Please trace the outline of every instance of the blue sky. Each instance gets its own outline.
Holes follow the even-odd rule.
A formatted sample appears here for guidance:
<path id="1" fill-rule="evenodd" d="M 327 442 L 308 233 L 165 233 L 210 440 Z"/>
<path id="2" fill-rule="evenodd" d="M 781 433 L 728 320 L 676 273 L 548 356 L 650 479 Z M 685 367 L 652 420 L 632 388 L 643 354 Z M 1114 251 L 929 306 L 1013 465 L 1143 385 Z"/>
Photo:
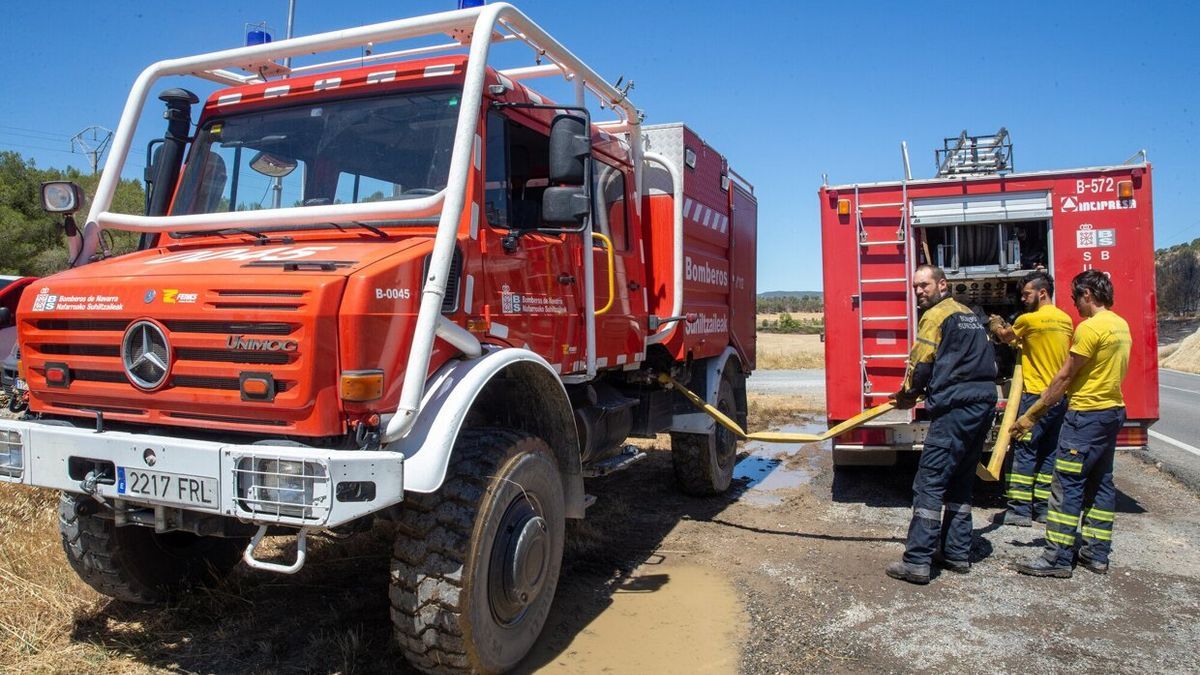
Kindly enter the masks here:
<path id="1" fill-rule="evenodd" d="M 821 284 L 817 189 L 825 172 L 835 184 L 900 178 L 899 141 L 908 140 L 915 177 L 933 175 L 933 148 L 962 129 L 987 134 L 1005 125 L 1013 135 L 1016 168 L 1024 171 L 1120 163 L 1139 149 L 1147 148 L 1155 173 L 1156 246 L 1200 238 L 1200 146 L 1196 142 L 1200 99 L 1200 6 L 1192 3 L 1066 2 L 945 3 L 657 2 L 555 2 L 541 0 L 515 3 L 606 77 L 635 80 L 631 99 L 646 112 L 646 123 L 685 121 L 728 158 L 735 169 L 755 184 L 759 202 L 759 291 L 817 289 Z M 240 45 L 244 24 L 266 20 L 282 36 L 286 22 L 287 0 L 133 1 L 63 1 L 55 3 L 9 2 L 0 32 L 0 149 L 18 151 L 42 167 L 87 166 L 83 156 L 69 154 L 69 136 L 93 124 L 115 128 L 131 83 L 143 67 L 156 60 Z M 297 0 L 296 34 L 300 35 L 455 8 L 453 0 L 390 2 Z M 161 122 L 146 116 L 135 148 L 161 132 Z M 141 159 L 128 162 L 125 175 L 138 176 Z"/>

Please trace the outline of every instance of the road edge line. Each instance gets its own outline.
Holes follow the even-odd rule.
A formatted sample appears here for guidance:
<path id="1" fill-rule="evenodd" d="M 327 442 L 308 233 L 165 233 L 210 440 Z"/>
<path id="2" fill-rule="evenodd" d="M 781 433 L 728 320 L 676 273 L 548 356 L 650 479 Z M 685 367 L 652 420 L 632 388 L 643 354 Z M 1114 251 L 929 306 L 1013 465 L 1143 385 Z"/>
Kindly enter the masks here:
<path id="1" fill-rule="evenodd" d="M 1200 456 L 1200 448 L 1188 444 L 1151 429 L 1148 433 L 1150 437 L 1160 440 L 1190 453 Z"/>

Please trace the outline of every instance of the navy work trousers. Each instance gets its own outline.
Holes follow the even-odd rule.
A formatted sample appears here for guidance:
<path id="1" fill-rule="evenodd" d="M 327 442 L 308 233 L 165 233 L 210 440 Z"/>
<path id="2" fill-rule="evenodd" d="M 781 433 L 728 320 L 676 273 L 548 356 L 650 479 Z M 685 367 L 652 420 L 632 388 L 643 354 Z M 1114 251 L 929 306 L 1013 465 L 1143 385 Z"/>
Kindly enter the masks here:
<path id="1" fill-rule="evenodd" d="M 964 404 L 950 409 L 932 418 L 913 486 L 913 511 L 903 560 L 912 565 L 930 565 L 934 552 L 940 547 L 946 560 L 968 561 L 972 539 L 971 499 L 977 466 L 988 431 L 993 423 L 995 401 Z"/>
<path id="2" fill-rule="evenodd" d="M 1045 515 L 1050 494 L 1053 471 L 1053 461 L 1067 404 L 1065 398 L 1049 410 L 1026 435 L 1012 443 L 1011 465 L 1006 477 L 1007 486 L 1008 510 L 1017 515 L 1033 518 Z M 1019 404 L 1019 414 L 1023 414 L 1040 399 L 1040 394 L 1024 393 Z"/>
<path id="3" fill-rule="evenodd" d="M 1113 470 L 1117 435 L 1125 421 L 1125 408 L 1119 407 L 1097 411 L 1068 411 L 1065 416 L 1056 456 L 1047 517 L 1045 560 L 1055 566 L 1068 567 L 1072 564 L 1077 532 L 1081 537 L 1080 555 L 1100 563 L 1107 563 L 1110 555 L 1116 495 L 1113 479 Z"/>

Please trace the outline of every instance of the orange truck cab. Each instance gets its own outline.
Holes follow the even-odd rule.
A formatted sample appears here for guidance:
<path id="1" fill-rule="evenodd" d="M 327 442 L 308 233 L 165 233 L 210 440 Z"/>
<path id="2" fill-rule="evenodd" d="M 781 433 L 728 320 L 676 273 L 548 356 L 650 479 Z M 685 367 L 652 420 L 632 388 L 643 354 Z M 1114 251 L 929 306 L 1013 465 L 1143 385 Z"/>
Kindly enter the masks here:
<path id="1" fill-rule="evenodd" d="M 677 483 L 691 494 L 716 494 L 730 486 L 737 439 L 656 379 L 669 374 L 745 425 L 745 381 L 754 368 L 756 198 L 723 157 L 684 124 L 642 126 L 642 111 L 520 11 L 501 3 L 154 63 L 140 75 L 128 99 L 97 193 L 70 243 L 71 269 L 37 281 L 23 295 L 15 315 L 29 412 L 23 420 L 0 420 L 0 480 L 61 490 L 65 553 L 85 581 L 116 598 L 150 603 L 244 562 L 259 569 L 293 574 L 303 565 L 310 531 L 355 532 L 381 517 L 398 522 L 391 591 L 397 640 L 414 666 L 429 671 L 507 671 L 524 656 L 541 630 L 557 583 L 566 518 L 582 518 L 590 502 L 583 479 L 624 468 L 645 456 L 624 439 L 670 432 Z M 108 210 L 143 107 L 153 92 L 166 104 L 167 129 L 154 156 L 145 215 L 118 214 Z M 43 188 L 46 208 L 70 215 L 83 198 L 76 187 L 56 182 Z M 489 52 L 507 44 L 527 48 L 537 64 L 504 70 L 489 65 Z M 295 537 L 295 557 L 267 560 L 258 551 L 267 530 Z M 142 233 L 138 251 L 109 254 L 102 232 L 114 228 Z M 526 84 L 544 76 L 564 79 L 576 100 L 556 103 Z M 203 100 L 186 89 L 157 89 L 161 77 L 195 76 L 214 91 Z M 365 49 L 363 57 L 290 67 L 290 58 L 349 49 Z M 613 120 L 592 121 L 598 101 Z"/>

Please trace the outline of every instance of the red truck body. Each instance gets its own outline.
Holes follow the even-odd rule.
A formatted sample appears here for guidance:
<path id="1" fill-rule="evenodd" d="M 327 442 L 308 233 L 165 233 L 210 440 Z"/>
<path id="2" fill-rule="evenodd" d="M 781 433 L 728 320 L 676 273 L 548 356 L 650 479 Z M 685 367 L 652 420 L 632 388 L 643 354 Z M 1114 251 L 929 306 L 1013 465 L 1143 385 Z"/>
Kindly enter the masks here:
<path id="1" fill-rule="evenodd" d="M 912 270 L 920 263 L 940 264 L 946 271 L 953 296 L 979 311 L 1011 317 L 1019 311 L 1020 277 L 1043 265 L 1056 280 L 1055 304 L 1079 321 L 1068 292 L 1071 278 L 1083 270 L 1098 269 L 1112 276 L 1116 295 L 1113 309 L 1130 323 L 1134 344 L 1124 389 L 1129 421 L 1119 441 L 1122 446 L 1144 446 L 1149 425 L 1158 418 L 1157 344 L 1150 164 L 1146 162 L 1115 166 L 1001 175 L 953 176 L 922 180 L 823 187 L 819 190 L 824 267 L 827 410 L 830 424 L 852 417 L 865 408 L 881 403 L 901 385 L 917 319 L 911 287 Z M 879 423 L 840 437 L 834 447 L 844 461 L 855 461 L 847 451 L 920 449 L 924 434 L 924 410 L 892 414 Z M 1011 360 L 1000 359 L 1001 378 L 1011 374 Z"/>

